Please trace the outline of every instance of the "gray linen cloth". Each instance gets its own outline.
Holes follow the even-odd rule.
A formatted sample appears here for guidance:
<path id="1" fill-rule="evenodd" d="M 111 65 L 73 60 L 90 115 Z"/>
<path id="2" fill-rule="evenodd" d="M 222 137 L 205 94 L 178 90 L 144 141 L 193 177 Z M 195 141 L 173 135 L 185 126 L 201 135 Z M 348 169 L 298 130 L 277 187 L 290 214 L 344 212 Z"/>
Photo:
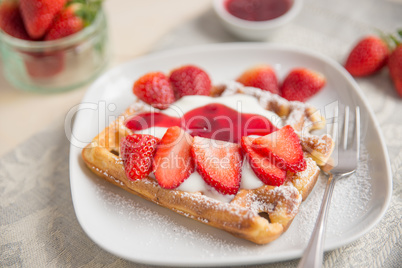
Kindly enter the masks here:
<path id="1" fill-rule="evenodd" d="M 100 248 L 89 239 L 78 224 L 72 203 L 69 181 L 69 143 L 63 127 L 64 117 L 44 131 L 34 136 L 0 159 L 0 267 L 149 267 L 141 264 L 132 263 L 112 255 Z M 386 70 L 370 78 L 359 79 L 358 82 L 374 111 L 382 129 L 390 155 L 393 178 L 393 197 L 389 208 L 384 217 L 376 227 L 357 241 L 325 254 L 324 267 L 402 267 L 402 248 L 401 244 L 402 224 L 401 218 L 402 210 L 402 100 L 396 95 Z M 334 2 L 311 0 L 305 2 L 302 12 L 294 22 L 276 35 L 271 37 L 269 41 L 300 46 L 316 50 L 341 62 L 353 43 L 359 36 L 371 32 L 373 27 L 389 30 L 398 26 L 402 12 L 402 5 L 384 1 L 335 1 Z M 175 30 L 160 42 L 155 50 L 206 43 L 238 41 L 222 30 L 212 12 L 208 12 L 202 16 Z M 294 260 L 252 267 L 297 267 L 298 260 Z M 364 12 L 352 12 L 364 8 Z"/>

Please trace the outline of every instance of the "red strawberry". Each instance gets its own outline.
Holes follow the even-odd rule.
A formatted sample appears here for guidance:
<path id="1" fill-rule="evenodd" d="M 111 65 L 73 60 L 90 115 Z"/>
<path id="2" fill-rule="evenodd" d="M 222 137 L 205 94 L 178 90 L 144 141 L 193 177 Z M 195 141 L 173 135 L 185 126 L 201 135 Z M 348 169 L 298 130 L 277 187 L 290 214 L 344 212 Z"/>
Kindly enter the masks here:
<path id="1" fill-rule="evenodd" d="M 270 66 L 266 65 L 259 65 L 254 67 L 247 70 L 238 77 L 237 81 L 245 86 L 255 87 L 267 91 L 271 92 L 275 94 L 279 94 L 279 88 L 278 81 L 276 75 L 274 71 Z"/>
<path id="2" fill-rule="evenodd" d="M 100 7 L 101 2 L 97 1 L 95 2 L 89 2 L 85 4 L 74 3 L 69 5 L 57 14 L 44 38 L 45 41 L 59 39 L 75 33 L 92 23 Z M 34 52 L 27 54 L 24 60 L 27 71 L 31 78 L 47 78 L 52 77 L 60 73 L 64 69 L 65 63 L 65 53 L 61 50 L 54 51 Z"/>
<path id="3" fill-rule="evenodd" d="M 255 139 L 252 143 L 254 147 L 253 148 L 261 154 L 266 156 L 271 159 L 271 162 L 280 168 L 284 169 L 285 168 L 293 172 L 303 171 L 306 167 L 306 162 L 303 153 L 299 138 L 291 126 L 287 125 L 279 130 L 265 136 L 260 137 Z"/>
<path id="4" fill-rule="evenodd" d="M 212 84 L 211 86 L 211 81 L 208 74 L 203 70 L 198 67 L 191 65 L 186 65 L 172 71 L 169 77 L 169 80 L 178 98 L 188 95 L 209 95 L 211 90 Z"/>
<path id="5" fill-rule="evenodd" d="M 242 157 L 239 146 L 238 144 L 204 138 L 196 136 L 193 141 L 192 154 L 195 161 L 197 170 L 207 184 L 215 188 L 220 193 L 229 195 L 238 193 L 240 185 L 242 162 Z"/>
<path id="6" fill-rule="evenodd" d="M 56 16 L 48 31 L 45 36 L 44 40 L 53 40 L 62 38 L 73 34 L 81 30 L 92 23 L 96 17 L 101 6 L 102 1 L 87 1 L 85 4 L 81 3 L 68 3 L 66 7 Z"/>
<path id="7" fill-rule="evenodd" d="M 326 78 L 321 74 L 317 72 L 304 68 L 297 68 L 292 70 L 286 77 L 283 82 L 281 89 L 282 97 L 288 100 L 293 101 L 299 101 L 304 102 L 311 97 L 317 93 L 325 86 L 326 82 Z"/>
<path id="8" fill-rule="evenodd" d="M 154 159 L 154 171 L 155 177 L 161 187 L 168 189 L 172 189 L 177 187 L 189 177 L 194 170 L 194 164 L 191 155 L 191 146 L 193 138 L 180 127 L 175 126 L 168 129 L 158 145 Z"/>
<path id="9" fill-rule="evenodd" d="M 77 32 L 84 28 L 84 20 L 80 17 L 75 15 L 75 11 L 74 6 L 70 6 L 61 11 L 56 17 L 49 30 L 46 34 L 44 40 L 48 41 L 49 40 L 53 40 L 62 38 L 68 36 Z"/>
<path id="10" fill-rule="evenodd" d="M 345 68 L 352 76 L 357 77 L 368 76 L 373 74 L 381 69 L 385 65 L 389 55 L 389 50 L 386 43 L 381 39 L 375 36 L 368 36 L 359 41 L 352 50 L 349 55 L 347 59 L 345 64 Z"/>
<path id="11" fill-rule="evenodd" d="M 395 88 L 400 96 L 401 98 L 402 96 L 402 44 L 399 44 L 394 50 L 390 56 L 388 62 L 388 66 L 391 78 L 392 78 Z"/>
<path id="12" fill-rule="evenodd" d="M 130 180 L 135 180 L 142 179 L 148 176 L 152 169 L 152 161 L 159 139 L 151 135 L 147 135 L 133 134 L 122 139 L 120 146 L 121 148 L 121 157 L 123 160 L 124 167 L 126 175 Z"/>
<path id="13" fill-rule="evenodd" d="M 133 93 L 140 99 L 156 108 L 165 109 L 169 107 L 169 105 L 175 101 L 174 93 L 166 75 L 160 72 L 151 72 L 139 78 L 134 84 L 133 89 Z"/>
<path id="14" fill-rule="evenodd" d="M 61 11 L 67 0 L 20 0 L 20 9 L 23 20 L 28 33 L 31 38 L 35 39 L 39 39 L 44 36 L 44 35 L 49 28 L 51 24 L 57 13 Z"/>
<path id="15" fill-rule="evenodd" d="M 0 3 L 0 28 L 6 33 L 12 36 L 17 38 L 27 40 L 31 40 L 27 33 L 25 29 L 21 15 L 19 9 L 18 1 L 14 0 L 6 0 Z"/>
<path id="16" fill-rule="evenodd" d="M 272 164 L 270 158 L 262 155 L 255 151 L 253 148 L 252 141 L 255 139 L 246 136 L 242 136 L 241 145 L 244 152 L 247 157 L 252 169 L 258 178 L 265 184 L 275 186 L 279 186 L 283 184 L 286 177 L 286 170 L 281 169 Z"/>
<path id="17" fill-rule="evenodd" d="M 24 61 L 27 73 L 29 74 L 31 78 L 39 79 L 52 77 L 56 75 L 61 72 L 64 68 L 65 58 L 64 53 L 59 51 L 54 52 L 33 52 L 24 54 Z"/>

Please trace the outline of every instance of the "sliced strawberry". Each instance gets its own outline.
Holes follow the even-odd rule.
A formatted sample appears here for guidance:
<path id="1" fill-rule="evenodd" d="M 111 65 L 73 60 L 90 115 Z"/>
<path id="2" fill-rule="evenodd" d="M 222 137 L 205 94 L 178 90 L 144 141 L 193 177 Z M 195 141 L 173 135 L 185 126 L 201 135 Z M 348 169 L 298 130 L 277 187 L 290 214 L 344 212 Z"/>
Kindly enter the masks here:
<path id="1" fill-rule="evenodd" d="M 122 139 L 120 146 L 121 156 L 123 162 L 126 175 L 130 180 L 137 180 L 142 179 L 148 176 L 152 169 L 152 161 L 159 139 L 151 135 L 133 134 Z"/>
<path id="2" fill-rule="evenodd" d="M 271 163 L 271 158 L 267 157 L 260 154 L 254 150 L 252 142 L 254 138 L 243 136 L 241 142 L 241 144 L 243 151 L 247 158 L 252 169 L 258 178 L 265 184 L 275 186 L 279 186 L 283 184 L 285 180 L 286 176 L 286 170 L 281 169 Z"/>
<path id="3" fill-rule="evenodd" d="M 186 65 L 172 71 L 169 77 L 169 80 L 178 98 L 188 95 L 209 95 L 212 87 L 211 82 L 209 76 L 205 71 L 200 68 L 196 66 L 190 65 Z"/>
<path id="4" fill-rule="evenodd" d="M 5 0 L 0 3 L 0 28 L 6 33 L 12 36 L 20 39 L 29 40 L 31 39 L 27 33 L 25 29 L 21 15 L 19 9 L 18 1 L 14 0 Z"/>
<path id="5" fill-rule="evenodd" d="M 44 36 L 44 35 L 49 28 L 51 24 L 57 13 L 61 11 L 67 0 L 20 0 L 20 9 L 24 24 L 30 37 L 34 39 L 39 39 Z"/>
<path id="6" fill-rule="evenodd" d="M 154 171 L 155 177 L 161 187 L 168 189 L 172 189 L 177 187 L 189 177 L 194 170 L 194 163 L 191 154 L 191 146 L 193 138 L 180 127 L 175 126 L 169 128 L 161 140 L 157 148 L 154 159 Z"/>
<path id="7" fill-rule="evenodd" d="M 175 101 L 174 93 L 166 75 L 161 72 L 150 72 L 141 77 L 134 83 L 133 88 L 133 93 L 140 99 L 156 108 L 161 109 L 165 109 L 169 107 L 169 105 Z"/>
<path id="8" fill-rule="evenodd" d="M 279 94 L 279 87 L 277 77 L 274 71 L 270 66 L 266 65 L 259 65 L 254 67 L 247 70 L 238 77 L 237 81 L 245 86 L 255 87 L 267 91 L 271 92 L 275 94 Z"/>
<path id="9" fill-rule="evenodd" d="M 192 153 L 196 166 L 198 172 L 207 184 L 215 188 L 220 193 L 229 195 L 237 193 L 240 186 L 242 162 L 242 157 L 239 146 L 238 144 L 228 142 L 213 140 L 196 136 L 193 141 Z"/>
<path id="10" fill-rule="evenodd" d="M 326 78 L 321 74 L 317 72 L 304 68 L 296 68 L 291 71 L 285 78 L 281 87 L 281 93 L 284 98 L 291 101 L 299 101 L 304 102 L 311 97 L 317 93 L 325 86 L 326 82 Z"/>
<path id="11" fill-rule="evenodd" d="M 257 138 L 252 142 L 254 150 L 258 151 L 260 154 L 265 155 L 273 161 L 270 161 L 278 167 L 283 169 L 285 168 L 293 172 L 303 171 L 306 167 L 306 162 L 303 153 L 299 138 L 291 126 L 288 125 L 268 135 Z"/>
<path id="12" fill-rule="evenodd" d="M 389 55 L 389 50 L 386 43 L 380 38 L 375 36 L 367 36 L 359 41 L 351 51 L 347 59 L 345 64 L 345 68 L 352 76 L 357 77 L 368 76 L 373 74 L 381 69 L 385 65 Z"/>

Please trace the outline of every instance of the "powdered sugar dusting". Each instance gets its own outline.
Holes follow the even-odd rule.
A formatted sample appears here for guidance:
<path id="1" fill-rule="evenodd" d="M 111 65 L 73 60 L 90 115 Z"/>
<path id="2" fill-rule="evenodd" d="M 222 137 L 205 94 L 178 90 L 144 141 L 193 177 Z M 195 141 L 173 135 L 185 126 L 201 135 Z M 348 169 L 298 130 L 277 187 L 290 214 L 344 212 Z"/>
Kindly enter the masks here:
<path id="1" fill-rule="evenodd" d="M 180 192 L 181 197 L 184 197 L 194 201 L 194 203 L 206 206 L 213 210 L 218 212 L 219 214 L 219 211 L 227 211 L 233 214 L 241 216 L 245 218 L 252 218 L 256 216 L 256 213 L 240 206 L 232 205 L 233 204 L 223 202 L 202 194 L 197 194 L 185 192 Z"/>
<path id="2" fill-rule="evenodd" d="M 341 230 L 348 230 L 347 226 L 355 226 L 365 215 L 369 208 L 369 203 L 372 198 L 370 170 L 369 169 L 369 155 L 364 146 L 361 150 L 360 159 L 356 173 L 348 178 L 337 181 L 332 198 L 328 217 L 326 233 L 328 237 L 340 237 L 344 234 Z M 293 226 L 283 235 L 283 239 L 288 243 L 292 243 L 296 240 L 301 241 L 303 245 L 307 244 L 315 224 L 325 188 L 327 180 L 327 175 L 321 174 L 314 189 L 306 200 L 302 204 L 299 212 L 292 224 Z M 304 230 L 299 233 L 298 230 Z"/>
<path id="3" fill-rule="evenodd" d="M 255 211 L 256 213 L 264 211 L 263 212 L 271 213 L 273 212 L 275 208 L 275 204 L 273 203 L 261 202 L 261 201 L 256 194 L 252 193 L 248 194 L 250 195 L 249 198 L 252 201 L 247 205 L 249 205 L 251 210 Z"/>
<path id="4" fill-rule="evenodd" d="M 295 187 L 300 190 L 305 185 L 309 183 L 304 180 L 307 179 L 311 180 L 314 176 L 309 176 L 309 174 L 315 174 L 320 171 L 318 167 L 312 158 L 305 156 L 306 164 L 306 169 L 303 171 L 298 172 L 296 173 L 296 177 L 292 182 Z M 301 193 L 303 193 L 303 190 L 301 190 Z"/>
<path id="5" fill-rule="evenodd" d="M 281 197 L 285 200 L 286 205 L 284 206 L 287 210 L 286 213 L 291 216 L 295 216 L 297 214 L 300 204 L 302 201 L 302 197 L 298 192 L 298 190 L 293 186 L 289 185 L 287 186 L 283 185 L 275 188 L 271 191 L 274 191 L 276 195 L 280 196 Z M 284 202 L 282 201 L 277 201 L 280 202 Z"/>
<path id="6" fill-rule="evenodd" d="M 305 117 L 305 109 L 302 107 L 295 107 L 290 113 L 288 117 L 285 122 L 285 125 L 293 125 L 298 122 L 302 121 Z"/>
<path id="7" fill-rule="evenodd" d="M 139 112 L 149 112 L 153 110 L 154 111 L 160 111 L 160 110 L 151 106 L 144 102 L 139 99 L 136 100 L 136 101 L 132 103 L 126 111 L 126 114 L 130 114 L 131 115 L 135 114 Z"/>
<path id="8" fill-rule="evenodd" d="M 250 192 L 248 198 L 251 202 L 247 204 L 252 211 L 259 212 L 264 212 L 271 213 L 275 211 L 284 210 L 283 212 L 290 217 L 292 217 L 296 215 L 298 211 L 302 198 L 298 191 L 294 186 L 290 185 L 282 185 L 269 190 L 267 193 L 268 196 L 275 196 L 274 202 L 267 202 L 261 199 L 256 193 Z"/>
<path id="9" fill-rule="evenodd" d="M 231 235 L 225 234 L 222 236 L 221 231 L 214 229 L 203 224 L 198 224 L 193 221 L 188 220 L 166 209 L 155 207 L 155 205 L 137 197 L 124 195 L 112 191 L 107 187 L 101 185 L 97 187 L 98 201 L 103 203 L 104 208 L 111 213 L 119 215 L 130 226 L 130 230 L 121 230 L 129 232 L 142 232 L 149 229 L 146 240 L 141 240 L 140 242 L 142 247 L 151 247 L 157 252 L 160 245 L 162 250 L 173 251 L 179 246 L 192 248 L 196 245 L 203 244 L 198 254 L 203 258 L 209 258 L 215 256 L 219 252 L 220 257 L 229 256 L 234 254 L 245 255 L 255 252 L 256 245 L 249 245 L 245 246 L 240 244 L 236 238 L 230 239 L 226 238 Z M 169 241 L 169 243 L 162 243 L 159 241 Z M 205 221 L 202 218 L 196 220 Z M 137 244 L 139 241 L 131 241 Z M 178 212 L 183 215 L 186 213 Z"/>
<path id="10" fill-rule="evenodd" d="M 118 184 L 123 186 L 124 185 L 123 182 L 122 182 L 113 176 L 108 173 L 108 170 L 106 170 L 104 171 L 96 167 L 92 167 L 92 169 L 93 169 L 97 172 L 102 174 L 110 179 L 114 181 Z"/>

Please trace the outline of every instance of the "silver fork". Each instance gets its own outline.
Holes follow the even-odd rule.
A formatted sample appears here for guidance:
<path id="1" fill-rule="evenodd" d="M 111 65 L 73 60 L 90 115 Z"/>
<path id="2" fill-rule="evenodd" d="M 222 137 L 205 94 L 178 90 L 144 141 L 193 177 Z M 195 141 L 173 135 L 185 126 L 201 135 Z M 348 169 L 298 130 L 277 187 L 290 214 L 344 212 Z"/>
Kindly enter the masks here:
<path id="1" fill-rule="evenodd" d="M 319 213 L 315 226 L 308 245 L 300 262 L 299 263 L 298 268 L 305 267 L 321 267 L 323 260 L 323 250 L 326 222 L 333 190 L 336 182 L 338 180 L 349 176 L 355 172 L 359 158 L 360 132 L 360 111 L 358 106 L 356 107 L 355 122 L 353 132 L 353 140 L 348 144 L 349 130 L 349 107 L 345 106 L 344 122 L 341 140 L 338 145 L 338 162 L 336 166 L 334 166 L 330 172 Z"/>

